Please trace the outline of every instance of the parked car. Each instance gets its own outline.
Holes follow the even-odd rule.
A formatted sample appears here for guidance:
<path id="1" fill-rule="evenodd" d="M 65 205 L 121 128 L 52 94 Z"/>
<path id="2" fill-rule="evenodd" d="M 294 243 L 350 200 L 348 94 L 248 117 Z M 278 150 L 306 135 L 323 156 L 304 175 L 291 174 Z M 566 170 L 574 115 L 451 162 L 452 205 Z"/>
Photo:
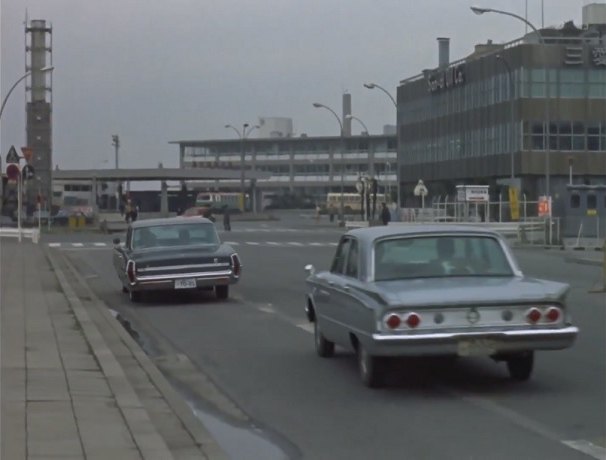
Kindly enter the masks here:
<path id="1" fill-rule="evenodd" d="M 229 294 L 229 286 L 240 281 L 242 266 L 238 255 L 231 246 L 221 243 L 214 224 L 207 219 L 200 217 L 176 217 L 174 218 L 141 220 L 132 223 L 127 227 L 126 240 L 122 245 L 119 238 L 114 239 L 113 262 L 124 292 L 129 293 L 130 301 L 139 302 L 144 291 L 214 289 L 218 299 L 226 299 Z"/>
<path id="2" fill-rule="evenodd" d="M 384 226 L 351 230 L 341 237 L 330 270 L 317 272 L 311 264 L 305 267 L 308 272 L 305 310 L 308 318 L 314 325 L 315 346 L 318 356 L 333 356 L 335 344 L 354 350 L 357 354 L 359 373 L 364 384 L 372 387 L 380 385 L 387 360 L 383 357 L 416 356 L 462 356 L 485 355 L 506 363 L 512 379 L 526 380 L 531 376 L 535 350 L 557 350 L 571 347 L 579 331 L 572 323 L 566 303 L 568 284 L 530 278 L 523 274 L 505 240 L 497 233 L 479 228 L 428 225 L 424 226 Z"/>

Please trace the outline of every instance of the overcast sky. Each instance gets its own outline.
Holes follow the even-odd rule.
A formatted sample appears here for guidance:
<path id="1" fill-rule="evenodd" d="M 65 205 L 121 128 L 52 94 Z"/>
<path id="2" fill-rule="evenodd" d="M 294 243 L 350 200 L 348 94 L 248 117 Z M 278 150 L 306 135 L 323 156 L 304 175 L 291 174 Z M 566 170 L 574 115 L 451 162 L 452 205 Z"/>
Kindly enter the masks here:
<path id="1" fill-rule="evenodd" d="M 469 9 L 470 4 L 504 9 L 524 16 L 525 0 L 0 0 L 1 50 L 0 92 L 3 98 L 12 84 L 25 73 L 24 21 L 27 10 L 30 19 L 44 19 L 53 26 L 53 162 L 63 169 L 113 167 L 114 158 L 111 135 L 119 133 L 122 144 L 120 162 L 123 167 L 154 167 L 162 160 L 167 167 L 178 165 L 178 147 L 167 143 L 172 140 L 232 138 L 236 133 L 223 127 L 227 124 L 257 123 L 259 116 L 292 117 L 296 135 L 338 135 L 338 124 L 330 112 L 312 108 L 312 102 L 324 103 L 340 113 L 342 93 L 346 91 L 352 94 L 352 113 L 363 120 L 372 134 L 380 134 L 384 124 L 395 124 L 395 109 L 384 93 L 361 86 L 369 80 L 387 88 L 394 96 L 400 80 L 437 65 L 437 36 L 451 37 L 451 60 L 461 59 L 472 51 L 474 44 L 491 39 L 496 43 L 509 41 L 524 34 L 524 24 L 501 15 L 475 16 Z M 12 93 L 1 119 L 1 151 L 3 160 L 11 144 L 19 147 L 25 144 L 24 84 Z M 545 25 L 560 25 L 569 19 L 580 25 L 583 0 L 545 0 Z M 541 0 L 528 0 L 530 22 L 541 26 Z M 354 135 L 361 127 L 354 121 Z"/>

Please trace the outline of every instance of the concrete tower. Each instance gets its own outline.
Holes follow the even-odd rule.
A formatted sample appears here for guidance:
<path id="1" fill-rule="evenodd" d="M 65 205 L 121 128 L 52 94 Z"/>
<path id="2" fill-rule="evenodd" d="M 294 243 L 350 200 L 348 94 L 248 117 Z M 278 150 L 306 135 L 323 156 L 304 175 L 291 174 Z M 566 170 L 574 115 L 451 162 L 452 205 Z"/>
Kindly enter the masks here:
<path id="1" fill-rule="evenodd" d="M 52 199 L 52 89 L 52 72 L 43 72 L 39 70 L 52 65 L 52 28 L 46 25 L 46 20 L 32 20 L 25 24 L 26 46 L 26 72 L 32 71 L 26 86 L 26 145 L 34 151 L 30 163 L 35 168 L 36 179 L 28 185 L 29 195 L 35 196 L 40 193 L 44 201 L 43 206 L 47 206 L 50 211 Z"/>

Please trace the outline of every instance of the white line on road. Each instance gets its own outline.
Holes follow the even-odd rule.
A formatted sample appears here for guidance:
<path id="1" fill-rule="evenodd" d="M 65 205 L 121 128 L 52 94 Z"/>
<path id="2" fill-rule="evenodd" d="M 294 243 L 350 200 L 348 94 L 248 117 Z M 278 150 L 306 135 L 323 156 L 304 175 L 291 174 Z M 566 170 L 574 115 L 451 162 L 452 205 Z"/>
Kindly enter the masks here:
<path id="1" fill-rule="evenodd" d="M 280 246 L 281 244 L 281 243 L 270 241 L 266 243 L 269 245 L 272 246 Z"/>
<path id="2" fill-rule="evenodd" d="M 294 246 L 303 246 L 303 244 L 298 242 L 288 242 L 287 244 Z"/>
<path id="3" fill-rule="evenodd" d="M 298 324 L 295 326 L 309 333 L 314 333 L 314 327 L 313 323 L 304 323 L 300 324 Z"/>
<path id="4" fill-rule="evenodd" d="M 94 242 L 94 246 L 99 247 L 106 247 L 107 245 L 107 243 L 99 242 L 95 243 Z"/>
<path id="5" fill-rule="evenodd" d="M 247 245 L 257 246 L 261 244 L 258 242 L 246 242 Z"/>
<path id="6" fill-rule="evenodd" d="M 309 246 L 323 246 L 326 244 L 324 243 L 313 242 L 309 243 Z"/>
<path id="7" fill-rule="evenodd" d="M 84 244 L 82 243 L 72 243 L 72 246 L 75 247 L 84 247 Z"/>
<path id="8" fill-rule="evenodd" d="M 588 441 L 584 440 L 577 440 L 573 441 L 562 441 L 562 443 L 574 449 L 584 453 L 596 459 L 601 460 L 606 459 L 606 448 L 596 445 Z"/>
<path id="9" fill-rule="evenodd" d="M 238 242 L 226 241 L 224 243 L 229 245 L 236 246 L 240 244 Z"/>
<path id="10" fill-rule="evenodd" d="M 48 243 L 48 246 L 50 247 L 57 248 L 55 247 L 60 247 L 61 245 L 61 243 Z"/>

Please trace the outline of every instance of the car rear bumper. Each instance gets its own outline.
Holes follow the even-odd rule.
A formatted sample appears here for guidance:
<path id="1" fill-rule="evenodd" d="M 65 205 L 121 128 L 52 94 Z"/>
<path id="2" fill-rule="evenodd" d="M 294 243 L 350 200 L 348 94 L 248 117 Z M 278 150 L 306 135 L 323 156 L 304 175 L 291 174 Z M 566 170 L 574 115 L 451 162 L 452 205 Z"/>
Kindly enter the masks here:
<path id="1" fill-rule="evenodd" d="M 478 355 L 497 355 L 529 350 L 556 350 L 568 348 L 574 343 L 579 331 L 577 327 L 568 326 L 558 329 L 532 329 L 504 331 L 436 333 L 401 335 L 374 334 L 368 338 L 368 343 L 364 343 L 369 353 L 378 356 L 408 356 L 431 355 L 459 355 L 463 356 Z"/>
<path id="2" fill-rule="evenodd" d="M 208 272 L 169 274 L 162 274 L 137 277 L 135 283 L 129 283 L 128 289 L 135 291 L 172 290 L 188 290 L 188 288 L 183 289 L 175 287 L 177 280 L 195 280 L 196 288 L 202 288 L 211 287 L 219 285 L 228 285 L 238 283 L 239 277 L 234 276 L 232 270 L 223 270 L 225 271 Z"/>

